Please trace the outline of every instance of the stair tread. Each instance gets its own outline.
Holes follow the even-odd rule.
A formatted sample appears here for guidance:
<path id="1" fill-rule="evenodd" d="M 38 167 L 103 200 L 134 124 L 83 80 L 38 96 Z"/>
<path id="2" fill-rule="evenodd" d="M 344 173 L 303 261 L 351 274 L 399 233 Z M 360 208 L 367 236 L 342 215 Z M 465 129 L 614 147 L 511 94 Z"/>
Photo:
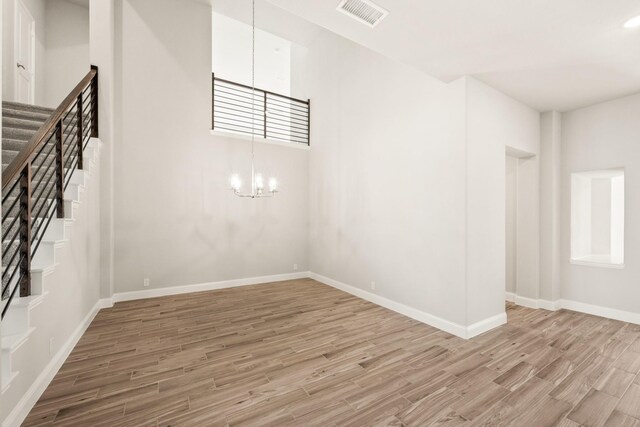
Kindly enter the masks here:
<path id="1" fill-rule="evenodd" d="M 40 265 L 32 266 L 31 270 L 31 273 L 42 273 L 46 271 L 47 270 L 55 268 L 57 265 L 57 263 L 51 263 L 53 264 L 44 265 Z"/>
<path id="2" fill-rule="evenodd" d="M 21 333 L 2 336 L 2 345 L 1 347 L 3 351 L 14 351 L 27 340 L 29 336 L 35 329 L 35 327 L 31 327 L 25 331 Z M 12 306 L 16 303 L 12 302 Z"/>
<path id="3" fill-rule="evenodd" d="M 33 295 L 26 297 L 21 297 L 15 298 L 12 302 L 12 306 L 19 307 L 29 307 L 40 303 L 46 297 L 47 293 L 41 294 Z"/>
<path id="4" fill-rule="evenodd" d="M 3 114 L 2 120 L 2 124 L 3 128 L 7 128 L 12 127 L 16 128 L 37 129 L 41 127 L 46 121 L 35 119 L 27 118 L 23 118 L 5 117 Z"/>
<path id="5" fill-rule="evenodd" d="M 10 108 L 3 108 L 3 117 L 23 118 L 39 120 L 45 122 L 51 115 L 51 113 L 47 112 L 30 111 L 18 109 Z"/>
<path id="6" fill-rule="evenodd" d="M 76 177 L 72 177 L 68 185 L 77 185 L 79 190 L 85 186 L 85 179 L 88 175 L 89 169 L 93 167 L 98 150 L 101 145 L 100 141 L 92 137 L 86 145 L 86 149 L 91 149 L 92 151 L 87 151 L 86 161 L 87 169 L 76 171 L 82 173 Z M 50 256 L 47 252 L 41 257 L 34 257 L 30 268 L 31 273 L 36 274 L 46 275 L 53 271 L 58 264 L 55 260 L 55 256 Z M 45 293 L 24 298 L 16 298 L 11 303 L 11 307 L 19 309 L 25 307 L 29 309 L 43 300 L 47 293 Z M 2 350 L 11 349 L 25 341 L 32 330 L 22 334 L 8 335 L 1 340 L 3 341 Z M 55 238 L 60 236 L 59 231 L 41 240 L 46 244 L 52 244 L 54 248 L 61 246 L 68 242 L 69 238 Z M 71 199 L 65 199 L 65 204 L 70 203 L 69 215 L 72 216 L 76 206 L 81 205 L 80 201 L 75 199 L 74 193 L 68 197 L 74 197 Z M 73 223 L 74 218 L 69 217 L 59 219 L 64 221 L 63 228 Z M 13 268 L 10 266 L 2 266 L 3 273 L 8 268 Z M 3 246 L 8 246 L 9 241 L 2 241 Z M 2 300 L 2 305 L 6 302 Z M 14 263 L 10 264 L 15 267 Z"/>
<path id="7" fill-rule="evenodd" d="M 2 393 L 3 393 L 7 390 L 9 386 L 13 381 L 19 374 L 19 372 L 15 371 L 14 371 L 10 373 L 10 377 L 8 378 L 2 377 L 1 388 Z"/>
<path id="8" fill-rule="evenodd" d="M 21 103 L 10 101 L 2 101 L 2 108 L 22 110 L 27 111 L 46 112 L 51 113 L 55 112 L 55 108 L 52 108 L 35 105 Z"/>

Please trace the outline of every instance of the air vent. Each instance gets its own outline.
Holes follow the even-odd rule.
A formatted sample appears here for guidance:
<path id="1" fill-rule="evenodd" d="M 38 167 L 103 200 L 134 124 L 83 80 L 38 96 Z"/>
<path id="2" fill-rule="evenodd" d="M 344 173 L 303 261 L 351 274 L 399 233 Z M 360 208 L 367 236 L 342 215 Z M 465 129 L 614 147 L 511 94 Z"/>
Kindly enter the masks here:
<path id="1" fill-rule="evenodd" d="M 372 28 L 374 27 L 388 15 L 388 11 L 368 0 L 341 0 L 337 8 L 337 10 Z"/>

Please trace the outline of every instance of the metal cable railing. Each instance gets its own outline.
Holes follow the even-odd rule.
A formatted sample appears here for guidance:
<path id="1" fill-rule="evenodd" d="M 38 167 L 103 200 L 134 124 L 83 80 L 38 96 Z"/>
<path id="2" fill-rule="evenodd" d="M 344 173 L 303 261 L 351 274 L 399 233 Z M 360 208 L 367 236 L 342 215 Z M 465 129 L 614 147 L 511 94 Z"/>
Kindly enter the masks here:
<path id="1" fill-rule="evenodd" d="M 306 101 L 260 89 L 253 89 L 249 86 L 219 78 L 212 74 L 212 129 L 248 135 L 252 134 L 261 138 L 279 140 L 299 144 L 310 145 L 310 100 Z"/>
<path id="2" fill-rule="evenodd" d="M 60 105 L 2 174 L 2 240 L 3 248 L 2 259 L 1 318 L 5 315 L 14 296 L 26 297 L 31 295 L 31 262 L 42 241 L 48 226 L 54 217 L 65 218 L 64 191 L 67 187 L 75 170 L 83 168 L 83 153 L 91 137 L 98 137 L 98 68 L 92 66 L 90 71 Z"/>

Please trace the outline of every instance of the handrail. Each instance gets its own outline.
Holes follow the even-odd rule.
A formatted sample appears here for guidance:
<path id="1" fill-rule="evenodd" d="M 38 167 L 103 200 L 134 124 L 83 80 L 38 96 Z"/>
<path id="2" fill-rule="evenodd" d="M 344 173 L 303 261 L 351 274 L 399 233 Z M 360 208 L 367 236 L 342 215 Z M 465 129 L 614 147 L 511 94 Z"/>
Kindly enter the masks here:
<path id="1" fill-rule="evenodd" d="M 32 157 L 38 148 L 46 142 L 46 138 L 54 129 L 62 118 L 63 114 L 76 102 L 78 97 L 98 73 L 97 67 L 92 66 L 91 69 L 62 102 L 51 116 L 29 141 L 29 142 L 18 154 L 2 173 L 2 190 L 5 190 L 10 183 L 20 174 L 25 166 L 30 162 Z"/>
<path id="2" fill-rule="evenodd" d="M 66 218 L 64 193 L 76 170 L 82 170 L 84 153 L 90 138 L 98 138 L 98 69 L 93 65 L 87 74 L 65 98 L 61 104 L 36 132 L 2 174 L 2 241 L 6 248 L 2 255 L 2 271 L 0 299 L 0 319 L 4 318 L 13 299 L 18 293 L 21 298 L 31 296 L 31 265 L 53 217 Z"/>
<path id="3" fill-rule="evenodd" d="M 310 145 L 310 100 L 302 100 L 285 95 L 220 78 L 212 72 L 212 130 L 235 134 L 252 134 L 267 140 L 276 140 L 299 144 Z"/>
<path id="4" fill-rule="evenodd" d="M 303 100 L 280 94 L 270 91 L 262 89 L 256 87 L 255 91 L 265 93 L 279 97 L 288 99 L 292 101 L 298 102 L 300 103 L 309 104 L 309 100 Z M 242 87 L 250 90 L 254 89 L 250 86 L 244 84 L 231 81 L 222 78 L 216 77 L 214 73 L 215 80 L 218 81 L 236 86 Z"/>

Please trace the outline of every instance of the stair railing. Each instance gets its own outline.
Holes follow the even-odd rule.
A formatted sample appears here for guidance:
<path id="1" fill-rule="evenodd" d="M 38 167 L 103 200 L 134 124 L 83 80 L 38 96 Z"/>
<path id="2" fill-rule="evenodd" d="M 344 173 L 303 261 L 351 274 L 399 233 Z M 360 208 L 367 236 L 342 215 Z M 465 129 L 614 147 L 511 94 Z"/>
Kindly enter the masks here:
<path id="1" fill-rule="evenodd" d="M 2 241 L 3 245 L 2 262 L 2 306 L 1 317 L 4 317 L 18 289 L 20 297 L 31 296 L 31 276 L 32 260 L 53 217 L 65 218 L 64 193 L 76 169 L 83 169 L 83 153 L 91 137 L 98 137 L 98 68 L 91 65 L 91 70 L 76 86 L 2 173 Z"/>
<path id="2" fill-rule="evenodd" d="M 310 145 L 310 100 L 303 100 L 219 78 L 212 74 L 212 129 L 229 133 L 248 135 L 252 134 L 259 138 L 269 139 L 297 144 Z"/>

